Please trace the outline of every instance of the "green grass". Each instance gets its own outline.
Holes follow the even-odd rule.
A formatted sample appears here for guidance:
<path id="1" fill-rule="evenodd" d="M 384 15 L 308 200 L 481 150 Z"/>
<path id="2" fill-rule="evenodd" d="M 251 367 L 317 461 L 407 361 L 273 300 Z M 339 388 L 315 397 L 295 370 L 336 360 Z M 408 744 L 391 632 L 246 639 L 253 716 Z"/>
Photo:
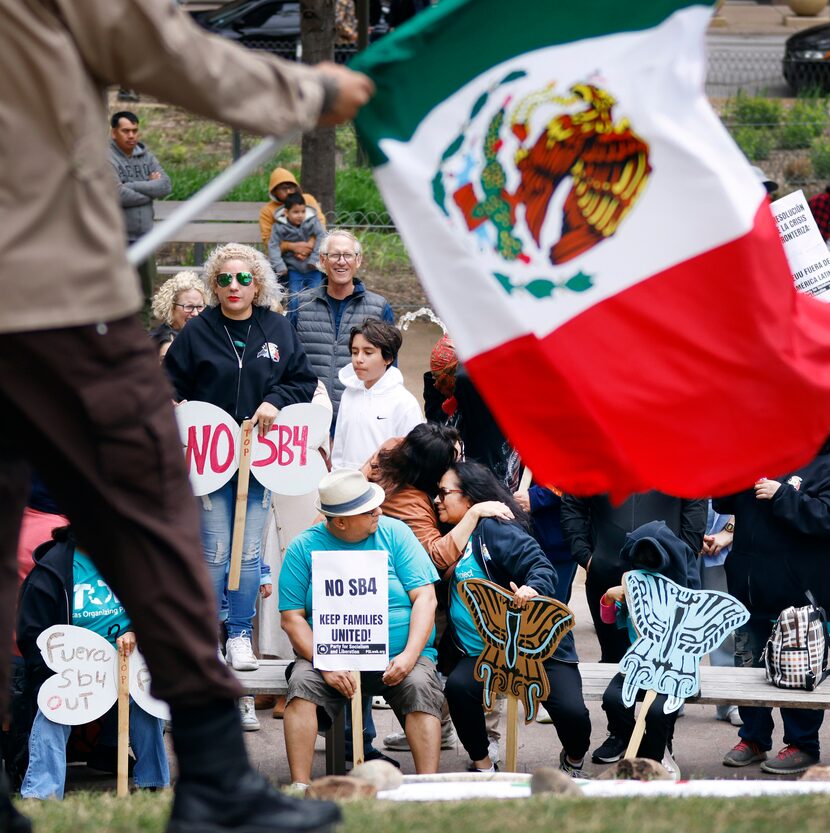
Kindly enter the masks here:
<path id="1" fill-rule="evenodd" d="M 823 833 L 827 828 L 830 796 L 817 795 L 781 798 L 725 799 L 698 798 L 678 799 L 561 799 L 547 797 L 518 801 L 481 801 L 396 804 L 361 802 L 344 805 L 344 823 L 339 833 L 435 833 L 446 829 L 458 833 L 648 833 L 779 833 L 783 830 L 797 830 L 801 833 Z M 22 808 L 35 820 L 37 833 L 162 833 L 169 806 L 169 795 L 137 794 L 120 801 L 111 794 L 73 793 L 62 802 L 27 802 Z"/>

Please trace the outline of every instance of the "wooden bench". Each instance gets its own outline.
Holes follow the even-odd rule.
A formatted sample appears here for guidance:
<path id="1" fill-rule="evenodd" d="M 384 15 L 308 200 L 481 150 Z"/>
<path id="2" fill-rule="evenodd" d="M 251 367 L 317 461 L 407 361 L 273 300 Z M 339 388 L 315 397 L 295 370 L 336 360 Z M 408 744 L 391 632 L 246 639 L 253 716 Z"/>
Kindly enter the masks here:
<path id="1" fill-rule="evenodd" d="M 265 200 L 261 202 L 216 202 L 204 211 L 199 220 L 188 224 L 175 235 L 174 243 L 189 243 L 194 245 L 194 259 L 199 266 L 204 263 L 206 245 L 227 243 L 262 244 L 259 226 L 259 211 Z M 166 219 L 184 203 L 177 201 L 168 201 L 162 200 L 154 202 L 155 221 L 160 222 Z M 187 267 L 179 266 L 158 266 L 159 274 L 173 274 Z"/>
<path id="2" fill-rule="evenodd" d="M 799 708 L 830 709 L 830 685 L 821 685 L 814 691 L 778 688 L 766 682 L 764 668 L 744 668 L 701 666 L 701 690 L 698 696 L 687 698 L 686 702 L 693 704 L 703 704 Z M 585 701 L 600 701 L 609 682 L 618 669 L 617 664 L 579 663 L 583 684 L 583 694 Z"/>
<path id="3" fill-rule="evenodd" d="M 701 666 L 701 694 L 686 699 L 689 704 L 714 705 L 728 705 L 825 709 L 830 708 L 830 683 L 820 686 L 814 691 L 778 688 L 767 682 L 762 668 L 742 668 Z M 289 660 L 259 660 L 259 669 L 248 672 L 235 672 L 248 695 L 285 695 L 287 688 L 285 673 Z M 579 665 L 582 678 L 584 701 L 601 701 L 606 687 L 618 669 L 618 664 L 585 663 Z M 345 709 L 331 727 L 326 733 L 326 774 L 345 774 Z"/>

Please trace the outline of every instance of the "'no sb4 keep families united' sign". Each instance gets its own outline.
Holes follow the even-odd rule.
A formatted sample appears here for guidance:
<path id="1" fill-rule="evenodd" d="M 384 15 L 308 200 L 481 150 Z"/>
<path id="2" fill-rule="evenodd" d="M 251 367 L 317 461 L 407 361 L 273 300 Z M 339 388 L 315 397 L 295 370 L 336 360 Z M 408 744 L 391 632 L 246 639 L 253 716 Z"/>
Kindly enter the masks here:
<path id="1" fill-rule="evenodd" d="M 350 551 L 312 551 L 312 602 L 313 666 L 319 670 L 384 671 L 389 660 L 388 640 L 388 553 L 384 551 Z"/>

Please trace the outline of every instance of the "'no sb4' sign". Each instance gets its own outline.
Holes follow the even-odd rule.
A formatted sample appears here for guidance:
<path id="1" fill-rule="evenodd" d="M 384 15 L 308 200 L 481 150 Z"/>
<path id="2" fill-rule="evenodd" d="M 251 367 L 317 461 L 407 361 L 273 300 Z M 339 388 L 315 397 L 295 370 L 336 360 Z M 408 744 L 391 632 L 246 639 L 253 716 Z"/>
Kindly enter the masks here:
<path id="1" fill-rule="evenodd" d="M 254 432 L 251 472 L 262 485 L 277 494 L 300 495 L 313 491 L 326 472 L 325 464 L 318 450 L 328 435 L 330 416 L 323 407 L 309 403 L 291 405 L 281 410 L 271 430 L 263 438 Z M 230 480 L 238 468 L 241 428 L 225 411 L 209 403 L 189 400 L 175 410 L 190 480 L 195 496 L 213 493 Z"/>

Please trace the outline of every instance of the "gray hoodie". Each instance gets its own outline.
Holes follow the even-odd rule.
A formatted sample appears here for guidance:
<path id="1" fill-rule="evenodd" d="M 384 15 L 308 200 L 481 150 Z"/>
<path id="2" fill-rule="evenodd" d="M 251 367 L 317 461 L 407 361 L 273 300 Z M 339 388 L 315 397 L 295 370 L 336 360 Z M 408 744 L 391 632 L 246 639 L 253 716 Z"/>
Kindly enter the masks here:
<path id="1" fill-rule="evenodd" d="M 126 156 L 112 139 L 110 145 L 110 160 L 115 172 L 119 186 L 119 199 L 125 218 L 128 241 L 133 242 L 151 230 L 154 223 L 153 200 L 162 198 L 168 195 L 172 189 L 170 180 L 153 153 L 141 143 L 137 144 L 131 156 Z M 150 179 L 150 175 L 158 171 L 162 177 L 154 180 Z"/>
<path id="2" fill-rule="evenodd" d="M 319 256 L 319 247 L 326 233 L 323 229 L 316 212 L 313 208 L 306 206 L 306 215 L 299 228 L 288 221 L 284 207 L 279 208 L 275 213 L 268 249 L 269 260 L 276 274 L 281 275 L 289 269 L 302 273 L 320 269 Z M 306 260 L 299 260 L 292 251 L 281 252 L 280 242 L 307 242 L 312 235 L 316 237 L 313 251 Z"/>

